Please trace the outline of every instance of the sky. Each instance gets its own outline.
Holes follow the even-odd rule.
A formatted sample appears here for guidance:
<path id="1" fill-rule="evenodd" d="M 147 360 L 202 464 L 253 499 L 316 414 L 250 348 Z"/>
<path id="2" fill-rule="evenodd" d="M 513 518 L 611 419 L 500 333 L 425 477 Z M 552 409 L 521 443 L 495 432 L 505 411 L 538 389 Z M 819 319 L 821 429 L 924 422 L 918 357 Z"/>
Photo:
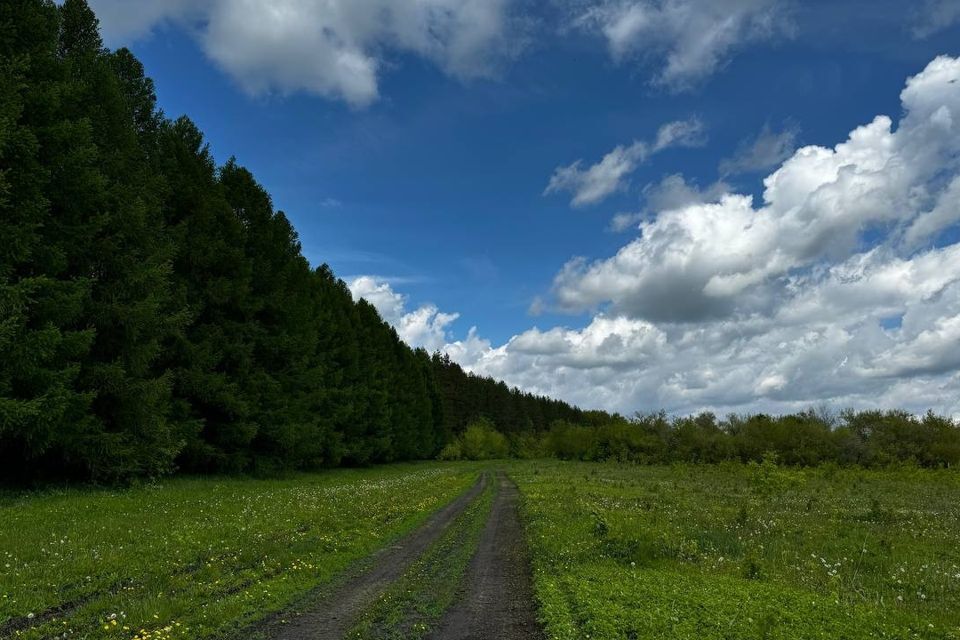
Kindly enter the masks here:
<path id="1" fill-rule="evenodd" d="M 811 408 L 902 408 L 960 416 L 960 0 L 271 0 L 167 0 L 92 0 L 108 47 L 130 46 L 156 82 L 159 104 L 169 118 L 187 114 L 200 126 L 219 162 L 234 156 L 253 172 L 299 231 L 304 254 L 315 266 L 326 262 L 411 344 L 445 352 L 472 371 L 578 404 L 620 412 L 786 412 Z"/>

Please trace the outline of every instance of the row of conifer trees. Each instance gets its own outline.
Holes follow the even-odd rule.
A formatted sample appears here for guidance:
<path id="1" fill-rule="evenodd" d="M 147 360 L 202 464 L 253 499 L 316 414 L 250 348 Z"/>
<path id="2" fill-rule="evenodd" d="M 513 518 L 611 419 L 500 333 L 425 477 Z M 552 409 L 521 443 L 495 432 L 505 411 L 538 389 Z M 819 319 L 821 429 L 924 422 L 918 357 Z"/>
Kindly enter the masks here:
<path id="1" fill-rule="evenodd" d="M 505 429 L 544 429 L 555 420 L 580 421 L 584 414 L 567 404 L 518 392 L 492 380 L 469 375 L 449 359 L 407 347 L 367 301 L 354 301 L 347 287 L 325 265 L 313 270 L 302 255 L 296 232 L 249 171 L 232 160 L 217 167 L 198 128 L 187 117 L 169 121 L 157 108 L 153 84 L 130 51 L 104 49 L 95 16 L 84 0 L 18 0 L 0 6 L 0 479 L 80 478 L 108 482 L 174 472 L 259 472 L 432 457 L 476 416 L 488 415 Z"/>

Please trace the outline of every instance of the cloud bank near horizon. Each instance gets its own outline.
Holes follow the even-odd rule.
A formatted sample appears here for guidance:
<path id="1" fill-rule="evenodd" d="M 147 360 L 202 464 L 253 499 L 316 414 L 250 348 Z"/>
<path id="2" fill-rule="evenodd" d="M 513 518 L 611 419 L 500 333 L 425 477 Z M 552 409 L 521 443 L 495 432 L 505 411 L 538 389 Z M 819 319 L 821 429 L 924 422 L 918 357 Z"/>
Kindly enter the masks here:
<path id="1" fill-rule="evenodd" d="M 857 128 L 833 148 L 813 145 L 797 149 L 763 180 L 763 201 L 721 189 L 702 197 L 675 201 L 639 224 L 639 235 L 610 257 L 598 259 L 575 258 L 562 267 L 554 281 L 549 303 L 572 314 L 590 314 L 583 328 L 530 328 L 497 347 L 473 329 L 461 340 L 448 340 L 449 322 L 442 324 L 444 343 L 438 347 L 473 372 L 493 376 L 530 391 L 555 396 L 586 406 L 629 412 L 663 408 L 680 414 L 698 411 L 790 411 L 817 405 L 902 407 L 960 415 L 960 185 L 960 59 L 941 56 L 908 80 L 900 96 L 904 115 L 897 122 L 884 114 Z M 424 310 L 399 312 L 371 298 L 388 320 Z M 426 317 L 448 317 L 428 306 Z M 427 332 L 436 347 L 439 334 Z"/>

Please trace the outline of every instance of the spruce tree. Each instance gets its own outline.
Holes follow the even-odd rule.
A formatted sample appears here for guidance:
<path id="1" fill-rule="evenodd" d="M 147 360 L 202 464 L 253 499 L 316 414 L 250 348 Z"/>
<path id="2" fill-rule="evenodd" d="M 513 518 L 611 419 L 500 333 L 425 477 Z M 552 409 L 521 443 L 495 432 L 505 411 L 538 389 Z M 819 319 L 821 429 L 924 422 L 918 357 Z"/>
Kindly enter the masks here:
<path id="1" fill-rule="evenodd" d="M 90 352 L 83 364 L 78 381 L 83 391 L 93 394 L 92 410 L 98 426 L 79 446 L 92 477 L 108 479 L 138 475 L 155 475 L 168 471 L 184 442 L 168 422 L 170 378 L 153 366 L 165 338 L 184 319 L 174 305 L 169 290 L 172 246 L 164 233 L 159 204 L 159 187 L 134 123 L 134 97 L 126 93 L 99 38 L 97 20 L 84 0 L 66 0 L 59 10 L 60 24 L 58 54 L 65 73 L 57 144 L 51 150 L 60 156 L 50 163 L 56 168 L 51 180 L 50 201 L 54 220 L 59 224 L 56 237 L 71 273 L 91 280 L 83 318 L 95 332 Z"/>
<path id="2" fill-rule="evenodd" d="M 332 427 L 318 414 L 318 401 L 314 390 L 323 383 L 324 369 L 318 358 L 318 328 L 315 318 L 319 301 L 314 290 L 314 275 L 302 253 L 296 232 L 283 213 L 274 211 L 270 197 L 247 170 L 231 159 L 220 171 L 219 179 L 228 202 L 244 228 L 245 252 L 251 268 L 251 295 L 257 303 L 251 322 L 256 378 L 248 392 L 253 400 L 260 429 L 253 445 L 254 462 L 265 469 L 332 462 L 336 457 Z"/>
<path id="3" fill-rule="evenodd" d="M 77 388 L 81 362 L 92 342 L 93 332 L 81 319 L 91 280 L 69 273 L 67 261 L 50 233 L 53 222 L 49 197 L 51 175 L 42 153 L 42 145 L 57 126 L 59 89 L 62 84 L 62 68 L 57 57 L 58 17 L 54 5 L 36 0 L 0 4 L 0 237 L 4 238 L 0 246 L 0 467 L 4 476 L 22 479 L 66 475 L 85 465 L 77 445 L 94 427 L 90 409 L 91 394 Z"/>
<path id="4" fill-rule="evenodd" d="M 189 324 L 169 338 L 162 357 L 162 367 L 172 373 L 174 385 L 174 418 L 188 438 L 179 462 L 192 471 L 240 471 L 250 467 L 250 446 L 259 431 L 254 403 L 249 395 L 254 362 L 251 320 L 257 305 L 251 293 L 252 266 L 244 251 L 245 236 L 242 222 L 234 213 L 217 179 L 215 163 L 197 127 L 185 117 L 162 126 L 159 135 L 159 168 L 167 184 L 162 207 L 168 230 L 176 245 L 173 276 L 175 297 L 189 311 Z"/>

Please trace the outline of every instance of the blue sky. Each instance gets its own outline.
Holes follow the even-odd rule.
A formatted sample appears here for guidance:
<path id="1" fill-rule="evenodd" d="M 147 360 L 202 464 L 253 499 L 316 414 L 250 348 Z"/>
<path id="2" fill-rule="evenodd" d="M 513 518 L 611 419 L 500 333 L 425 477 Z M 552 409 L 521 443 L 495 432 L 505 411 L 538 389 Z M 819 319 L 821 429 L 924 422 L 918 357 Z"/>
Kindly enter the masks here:
<path id="1" fill-rule="evenodd" d="M 960 414 L 958 376 L 959 358 L 928 362 L 929 334 L 939 331 L 949 338 L 960 278 L 951 250 L 958 240 L 949 183 L 956 169 L 957 145 L 945 144 L 928 172 L 880 179 L 878 184 L 902 184 L 903 191 L 883 195 L 898 211 L 858 210 L 871 193 L 839 171 L 817 185 L 845 191 L 825 210 L 812 189 L 795 208 L 763 209 L 764 179 L 807 144 L 830 150 L 880 114 L 891 117 L 890 142 L 877 142 L 877 154 L 892 144 L 908 149 L 907 114 L 930 110 L 927 98 L 901 98 L 907 79 L 923 73 L 936 57 L 960 55 L 960 2 L 720 0 L 432 0 L 417 4 L 386 0 L 282 0 L 272 3 L 226 0 L 207 3 L 94 0 L 109 46 L 130 45 L 156 82 L 160 105 L 169 117 L 187 113 L 203 130 L 218 161 L 234 156 L 253 171 L 299 230 L 305 254 L 315 265 L 326 261 L 412 342 L 444 349 L 473 370 L 590 406 L 622 410 L 788 410 L 821 404 L 841 406 L 906 405 Z M 932 290 L 917 298 L 917 281 L 886 297 L 864 296 L 853 309 L 829 307 L 830 284 L 860 278 L 865 286 L 882 270 L 919 271 L 921 260 L 941 260 L 918 278 Z M 723 241 L 726 222 L 736 207 L 723 194 L 755 196 L 746 222 L 776 215 L 784 223 L 768 233 Z M 949 68 L 926 90 L 959 120 L 943 129 L 947 141 L 960 137 L 960 117 Z M 697 241 L 697 225 L 715 213 L 721 224 Z M 815 297 L 819 315 L 788 315 Z M 676 251 L 691 259 L 673 270 L 666 267 Z M 797 230 L 823 236 L 797 247 Z M 786 350 L 782 357 L 764 359 L 768 343 Z M 746 267 L 733 255 L 740 250 L 757 258 Z M 878 172 L 860 153 L 852 164 Z M 924 223 L 927 232 L 908 229 L 930 211 Z"/>

